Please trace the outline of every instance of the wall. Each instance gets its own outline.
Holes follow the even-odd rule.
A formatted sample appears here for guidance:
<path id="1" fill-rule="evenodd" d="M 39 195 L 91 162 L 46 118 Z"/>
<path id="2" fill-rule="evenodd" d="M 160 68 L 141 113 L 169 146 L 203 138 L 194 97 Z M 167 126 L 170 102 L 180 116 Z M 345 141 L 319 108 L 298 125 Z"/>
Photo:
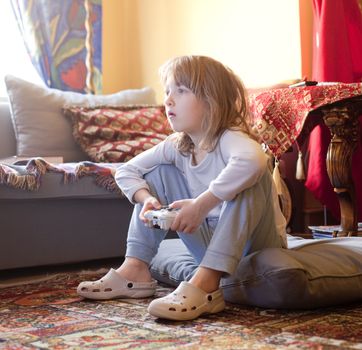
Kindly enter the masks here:
<path id="1" fill-rule="evenodd" d="M 249 87 L 262 86 L 288 79 L 301 77 L 301 46 L 300 39 L 299 0 L 126 0 L 103 0 L 103 79 L 104 93 L 111 93 L 120 89 L 141 87 L 147 85 L 153 87 L 157 93 L 157 99 L 161 103 L 163 93 L 158 77 L 158 67 L 166 60 L 177 55 L 192 54 L 209 55 L 221 61 L 233 69 Z"/>
<path id="2" fill-rule="evenodd" d="M 131 46 L 130 33 L 132 29 L 132 23 L 134 15 L 131 2 L 120 0 L 103 0 L 102 39 L 102 53 L 103 85 L 103 93 L 111 93 L 123 89 L 136 86 L 138 82 L 131 84 L 131 73 L 126 69 L 130 64 L 131 60 L 135 54 Z"/>
<path id="3" fill-rule="evenodd" d="M 312 78 L 312 71 L 313 49 L 313 7 L 312 0 L 299 0 L 300 29 L 301 54 L 302 58 L 301 63 L 302 77 L 307 77 L 310 81 Z"/>

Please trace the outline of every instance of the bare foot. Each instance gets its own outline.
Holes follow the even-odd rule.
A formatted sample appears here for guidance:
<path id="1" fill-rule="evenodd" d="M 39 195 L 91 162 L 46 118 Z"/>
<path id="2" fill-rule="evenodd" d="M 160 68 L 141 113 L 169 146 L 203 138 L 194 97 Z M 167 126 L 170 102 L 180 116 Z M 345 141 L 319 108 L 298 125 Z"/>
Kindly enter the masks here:
<path id="1" fill-rule="evenodd" d="M 215 291 L 219 288 L 220 280 L 223 273 L 223 272 L 203 267 L 199 267 L 195 274 L 194 275 L 189 282 L 190 283 L 206 292 L 207 293 L 211 293 Z"/>
<path id="2" fill-rule="evenodd" d="M 152 278 L 149 269 L 148 264 L 138 259 L 134 258 L 126 258 L 124 262 L 116 271 L 124 278 L 130 281 L 137 282 L 151 282 Z"/>

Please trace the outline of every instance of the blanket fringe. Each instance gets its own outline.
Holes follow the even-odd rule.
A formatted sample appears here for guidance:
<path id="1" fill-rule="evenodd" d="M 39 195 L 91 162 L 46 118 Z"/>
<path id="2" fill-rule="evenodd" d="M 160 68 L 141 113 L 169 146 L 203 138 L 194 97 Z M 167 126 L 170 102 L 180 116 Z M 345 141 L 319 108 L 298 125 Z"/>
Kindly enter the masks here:
<path id="1" fill-rule="evenodd" d="M 75 166 L 71 166 L 67 163 L 63 164 L 53 165 L 41 158 L 33 158 L 28 161 L 24 168 L 17 165 L 12 165 L 0 164 L 0 184 L 2 184 L 18 189 L 33 191 L 40 188 L 42 175 L 48 172 L 63 173 L 63 183 L 65 184 L 73 182 L 85 176 L 94 176 L 96 184 L 111 192 L 124 195 L 114 180 L 115 167 L 109 166 L 104 166 L 88 161 L 79 163 Z"/>
<path id="2" fill-rule="evenodd" d="M 96 175 L 96 182 L 97 184 L 111 192 L 122 194 L 122 192 L 121 190 L 113 179 L 110 179 L 110 178 L 103 175 Z"/>

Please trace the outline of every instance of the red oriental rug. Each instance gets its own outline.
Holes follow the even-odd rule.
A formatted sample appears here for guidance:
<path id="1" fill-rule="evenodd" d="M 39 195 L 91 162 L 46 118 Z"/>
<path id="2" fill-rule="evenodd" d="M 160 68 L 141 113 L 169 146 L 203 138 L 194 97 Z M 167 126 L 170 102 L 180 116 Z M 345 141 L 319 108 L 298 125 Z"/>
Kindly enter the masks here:
<path id="1" fill-rule="evenodd" d="M 60 274 L 46 281 L 13 287 L 0 289 L 0 350 L 25 349 L 146 349 L 186 349 L 190 350 L 235 349 L 362 349 L 362 304 L 306 311 L 262 309 L 228 304 L 226 310 L 219 314 L 201 318 L 187 323 L 164 321 L 154 318 L 147 313 L 146 309 L 150 299 L 136 300 L 90 301 L 83 299 L 76 294 L 75 289 L 79 282 L 90 277 L 74 273 Z M 170 288 L 159 286 L 156 297 L 162 296 L 170 292 Z M 93 279 L 101 277 L 93 274 Z"/>

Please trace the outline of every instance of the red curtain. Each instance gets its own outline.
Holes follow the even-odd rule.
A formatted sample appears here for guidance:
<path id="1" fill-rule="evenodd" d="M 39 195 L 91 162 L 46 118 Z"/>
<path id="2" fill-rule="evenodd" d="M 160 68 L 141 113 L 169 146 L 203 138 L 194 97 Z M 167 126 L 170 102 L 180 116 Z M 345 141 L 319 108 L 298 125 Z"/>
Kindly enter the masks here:
<path id="1" fill-rule="evenodd" d="M 362 81 L 362 14 L 357 0 L 313 0 L 314 18 L 313 76 L 313 80 L 324 82 L 328 81 L 349 83 Z M 305 185 L 321 203 L 325 204 L 336 218 L 340 218 L 339 204 L 328 177 L 326 167 L 326 157 L 330 136 L 329 131 L 325 125 L 315 127 L 310 136 L 308 173 Z M 353 160 L 353 174 L 356 190 L 359 213 L 359 221 L 362 221 L 362 131 L 361 133 L 361 140 Z M 362 130 L 362 117 L 360 117 L 360 126 Z"/>

